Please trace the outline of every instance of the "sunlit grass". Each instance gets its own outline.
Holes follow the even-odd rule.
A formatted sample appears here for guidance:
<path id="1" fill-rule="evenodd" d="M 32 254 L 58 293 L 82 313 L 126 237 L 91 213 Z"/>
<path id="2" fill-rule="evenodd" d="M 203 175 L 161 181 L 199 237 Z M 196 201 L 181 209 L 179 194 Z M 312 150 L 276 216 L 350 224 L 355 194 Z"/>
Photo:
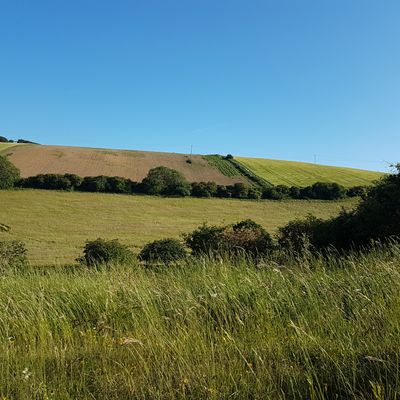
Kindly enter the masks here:
<path id="1" fill-rule="evenodd" d="M 399 396 L 400 316 L 400 247 L 393 246 L 389 249 L 377 249 L 368 255 L 288 260 L 283 265 L 271 261 L 259 268 L 243 260 L 238 262 L 200 260 L 162 270 L 151 270 L 135 265 L 99 271 L 90 271 L 75 267 L 42 267 L 5 275 L 0 281 L 0 396 L 10 399 L 134 399 L 226 398 L 305 399 L 393 399 Z"/>
<path id="2" fill-rule="evenodd" d="M 319 181 L 322 182 L 335 182 L 346 187 L 361 185 L 370 185 L 375 181 L 379 179 L 383 174 L 378 172 L 348 168 L 327 166 L 308 163 L 290 161 L 240 157 L 236 157 L 235 159 L 251 170 L 255 174 L 275 185 L 281 184 L 291 186 L 307 186 Z"/>
<path id="3" fill-rule="evenodd" d="M 179 237 L 183 233 L 189 232 L 204 222 L 212 224 L 227 224 L 250 218 L 261 224 L 272 233 L 290 220 L 304 216 L 311 213 L 324 219 L 337 214 L 342 207 L 351 208 L 356 204 L 356 200 L 352 199 L 337 202 L 292 200 L 284 201 L 260 201 L 217 199 L 175 198 L 163 198 L 147 196 L 141 196 L 33 190 L 16 190 L 14 191 L 0 191 L 0 223 L 6 224 L 12 228 L 9 233 L 0 232 L 0 240 L 15 239 L 26 242 L 31 262 L 35 264 L 63 263 L 72 262 L 80 255 L 85 241 L 98 238 L 113 239 L 117 238 L 137 252 L 147 242 L 168 237 Z"/>

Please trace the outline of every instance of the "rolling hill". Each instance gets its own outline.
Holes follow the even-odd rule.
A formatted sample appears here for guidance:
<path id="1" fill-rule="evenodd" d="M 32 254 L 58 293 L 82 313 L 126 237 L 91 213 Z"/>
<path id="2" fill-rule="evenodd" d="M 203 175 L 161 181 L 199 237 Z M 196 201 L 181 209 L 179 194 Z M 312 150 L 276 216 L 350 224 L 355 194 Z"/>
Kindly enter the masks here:
<path id="1" fill-rule="evenodd" d="M 379 172 L 349 168 L 328 166 L 301 162 L 255 158 L 235 157 L 236 160 L 248 169 L 254 174 L 269 182 L 274 185 L 300 186 L 304 187 L 312 184 L 318 181 L 323 182 L 335 182 L 346 187 L 361 185 L 369 185 L 384 175 Z"/>
<path id="2" fill-rule="evenodd" d="M 159 166 L 165 166 L 180 171 L 190 182 L 201 181 L 213 181 L 219 184 L 227 185 L 236 182 L 246 182 L 246 178 L 242 176 L 226 176 L 207 161 L 200 155 L 188 155 L 173 153 L 150 152 L 140 151 L 100 149 L 90 148 L 58 146 L 20 144 L 12 145 L 7 143 L 4 147 L 0 144 L 0 154 L 8 156 L 9 160 L 20 169 L 22 177 L 34 176 L 38 174 L 51 173 L 61 174 L 72 173 L 83 177 L 100 175 L 125 177 L 135 181 L 141 181 L 147 174 L 150 169 Z"/>
<path id="3" fill-rule="evenodd" d="M 319 181 L 336 182 L 347 187 L 359 185 L 367 185 L 380 178 L 383 173 L 340 167 L 333 167 L 299 162 L 252 158 L 237 157 L 233 160 L 228 160 L 221 156 L 215 155 L 204 156 L 198 155 L 128 150 L 118 150 L 60 146 L 6 143 L 0 143 L 0 154 L 7 156 L 13 164 L 19 168 L 23 177 L 33 176 L 38 174 L 53 173 L 61 174 L 72 173 L 83 177 L 100 175 L 125 177 L 135 181 L 141 181 L 147 174 L 150 169 L 161 165 L 178 170 L 191 182 L 202 181 L 213 181 L 219 184 L 228 185 L 237 182 L 251 183 L 258 181 L 275 185 L 282 184 L 287 185 L 306 186 Z"/>

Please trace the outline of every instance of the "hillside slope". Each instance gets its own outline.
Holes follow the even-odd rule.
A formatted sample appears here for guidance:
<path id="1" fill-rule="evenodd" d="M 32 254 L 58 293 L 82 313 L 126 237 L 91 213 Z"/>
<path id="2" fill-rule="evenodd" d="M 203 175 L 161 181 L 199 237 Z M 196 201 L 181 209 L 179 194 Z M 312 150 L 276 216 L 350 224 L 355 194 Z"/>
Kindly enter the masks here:
<path id="1" fill-rule="evenodd" d="M 274 185 L 281 184 L 291 186 L 308 186 L 318 181 L 325 182 L 335 182 L 344 186 L 348 187 L 360 185 L 370 185 L 376 180 L 380 178 L 383 174 L 379 172 L 370 171 L 350 168 L 329 166 L 300 162 L 277 160 L 258 158 L 235 157 L 235 160 L 239 162 L 254 173 Z"/>
<path id="2" fill-rule="evenodd" d="M 23 177 L 46 173 L 72 173 L 83 177 L 100 175 L 125 177 L 140 182 L 147 174 L 150 169 L 159 166 L 164 166 L 178 170 L 190 181 L 213 181 L 219 184 L 227 185 L 236 182 L 248 182 L 243 176 L 226 176 L 215 167 L 210 164 L 201 155 L 189 155 L 170 153 L 86 148 L 76 147 L 19 144 L 11 146 L 7 144 L 6 146 L 0 146 L 0 154 L 7 155 L 10 161 L 19 168 Z"/>
<path id="3" fill-rule="evenodd" d="M 235 157 L 233 161 L 226 160 L 223 156 L 213 155 L 206 156 L 172 153 L 126 150 L 118 150 L 60 146 L 6 143 L 0 143 L 0 155 L 6 155 L 21 171 L 21 175 L 25 177 L 48 173 L 72 173 L 83 177 L 100 175 L 125 177 L 140 182 L 147 174 L 150 169 L 159 166 L 164 166 L 178 170 L 191 182 L 206 181 L 213 181 L 219 184 L 228 185 L 236 182 L 253 183 L 261 179 L 264 183 L 304 186 L 310 185 L 318 181 L 325 181 L 336 182 L 345 186 L 367 185 L 380 178 L 383 173 L 348 168 L 327 166 L 298 162 L 255 158 Z"/>

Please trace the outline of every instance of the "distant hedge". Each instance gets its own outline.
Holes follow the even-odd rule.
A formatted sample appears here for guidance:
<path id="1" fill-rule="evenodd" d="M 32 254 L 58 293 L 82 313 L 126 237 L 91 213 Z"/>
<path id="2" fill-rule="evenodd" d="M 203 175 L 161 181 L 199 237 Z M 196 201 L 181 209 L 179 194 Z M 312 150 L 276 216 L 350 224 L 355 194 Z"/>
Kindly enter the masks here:
<path id="1" fill-rule="evenodd" d="M 82 178 L 73 174 L 41 174 L 36 176 L 20 179 L 15 185 L 20 187 L 55 190 L 73 190 L 87 192 L 119 193 L 128 194 L 143 194 L 184 197 L 189 196 L 203 198 L 217 197 L 217 198 L 260 199 L 280 200 L 287 199 L 307 199 L 334 200 L 357 196 L 364 197 L 368 194 L 368 187 L 356 186 L 348 189 L 336 183 L 318 182 L 306 187 L 301 187 L 280 185 L 262 188 L 242 183 L 236 183 L 232 185 L 218 185 L 214 182 L 197 182 L 189 183 L 181 173 L 166 167 L 158 167 L 150 170 L 146 178 L 141 182 L 136 182 L 126 178 L 118 177 L 99 176 Z"/>

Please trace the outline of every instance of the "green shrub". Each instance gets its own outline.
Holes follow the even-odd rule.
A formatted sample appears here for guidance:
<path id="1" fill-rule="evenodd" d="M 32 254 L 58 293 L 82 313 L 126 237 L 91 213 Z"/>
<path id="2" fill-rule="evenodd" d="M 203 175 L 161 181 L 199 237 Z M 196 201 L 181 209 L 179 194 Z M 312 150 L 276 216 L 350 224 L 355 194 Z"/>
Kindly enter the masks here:
<path id="1" fill-rule="evenodd" d="M 209 226 L 205 224 L 201 226 L 189 234 L 184 235 L 185 243 L 192 251 L 192 255 L 206 255 L 222 253 L 228 253 L 232 254 L 245 253 L 251 256 L 264 255 L 270 252 L 273 248 L 273 242 L 269 234 L 260 225 L 253 221 L 248 219 L 233 225 L 223 226 Z"/>
<path id="2" fill-rule="evenodd" d="M 11 268 L 20 268 L 26 266 L 28 262 L 27 259 L 27 251 L 24 243 L 19 241 L 0 241 L 0 271 L 5 271 Z"/>
<path id="3" fill-rule="evenodd" d="M 231 196 L 231 191 L 224 185 L 217 185 L 217 187 L 216 191 L 215 196 L 221 198 L 230 198 Z"/>
<path id="4" fill-rule="evenodd" d="M 83 183 L 79 186 L 81 191 L 90 192 L 105 192 L 107 187 L 107 177 L 105 176 L 97 176 L 95 177 L 85 177 L 82 182 Z"/>
<path id="5" fill-rule="evenodd" d="M 139 255 L 139 260 L 147 262 L 160 262 L 166 264 L 173 262 L 178 261 L 186 257 L 186 252 L 184 247 L 180 241 L 170 238 L 154 241 L 145 245 L 141 251 Z"/>
<path id="6" fill-rule="evenodd" d="M 259 188 L 252 186 L 251 186 L 248 191 L 247 197 L 250 199 L 260 199 L 262 194 L 261 195 L 261 190 Z"/>
<path id="7" fill-rule="evenodd" d="M 188 234 L 183 235 L 186 246 L 191 249 L 193 255 L 206 255 L 218 252 L 220 250 L 222 243 L 222 234 L 225 227 L 211 226 L 204 224 Z"/>
<path id="8" fill-rule="evenodd" d="M 365 186 L 355 186 L 348 189 L 347 190 L 347 196 L 350 197 L 360 197 L 363 199 L 365 199 L 367 195 L 368 191 L 369 188 Z"/>
<path id="9" fill-rule="evenodd" d="M 312 189 L 313 197 L 317 199 L 330 200 L 334 200 L 344 198 L 346 195 L 346 190 L 343 186 L 336 183 L 317 182 L 312 185 Z"/>
<path id="10" fill-rule="evenodd" d="M 176 170 L 161 166 L 150 170 L 147 176 L 142 180 L 142 189 L 144 193 L 154 195 L 163 195 L 186 196 L 190 195 L 190 185 L 182 174 Z"/>
<path id="11" fill-rule="evenodd" d="M 217 185 L 213 182 L 195 182 L 191 184 L 191 196 L 196 197 L 212 197 L 216 195 L 217 189 Z"/>
<path id="12" fill-rule="evenodd" d="M 117 239 L 108 241 L 98 238 L 97 240 L 91 241 L 87 241 L 83 251 L 83 256 L 76 260 L 87 266 L 95 266 L 105 264 L 125 264 L 131 262 L 134 258 L 133 254 L 126 245 L 121 244 Z"/>
<path id="13" fill-rule="evenodd" d="M 106 189 L 105 187 L 106 192 L 113 193 L 123 193 L 128 194 L 132 192 L 132 182 L 128 179 L 121 177 L 120 177 L 114 176 L 116 177 L 107 177 L 106 182 Z"/>
<path id="14" fill-rule="evenodd" d="M 280 191 L 275 188 L 277 187 L 268 187 L 263 190 L 262 197 L 264 199 L 276 200 L 280 200 L 284 199 L 284 194 Z"/>
<path id="15" fill-rule="evenodd" d="M 233 199 L 234 198 L 237 198 L 242 199 L 247 198 L 248 194 L 249 187 L 243 183 L 235 183 L 234 185 L 229 187 L 229 190 L 231 190 Z"/>
<path id="16" fill-rule="evenodd" d="M 231 254 L 244 253 L 253 257 L 267 255 L 273 250 L 274 246 L 272 238 L 263 227 L 252 220 L 248 219 L 224 228 L 222 235 L 223 249 Z"/>
<path id="17" fill-rule="evenodd" d="M 278 243 L 281 248 L 296 254 L 301 254 L 306 250 L 310 249 L 310 246 L 315 246 L 318 238 L 317 235 L 324 223 L 324 221 L 309 214 L 305 219 L 291 221 L 284 226 L 279 228 L 278 233 Z"/>
<path id="18" fill-rule="evenodd" d="M 6 157 L 0 156 L 0 189 L 7 189 L 11 188 L 19 181 L 20 177 L 20 172 Z"/>

